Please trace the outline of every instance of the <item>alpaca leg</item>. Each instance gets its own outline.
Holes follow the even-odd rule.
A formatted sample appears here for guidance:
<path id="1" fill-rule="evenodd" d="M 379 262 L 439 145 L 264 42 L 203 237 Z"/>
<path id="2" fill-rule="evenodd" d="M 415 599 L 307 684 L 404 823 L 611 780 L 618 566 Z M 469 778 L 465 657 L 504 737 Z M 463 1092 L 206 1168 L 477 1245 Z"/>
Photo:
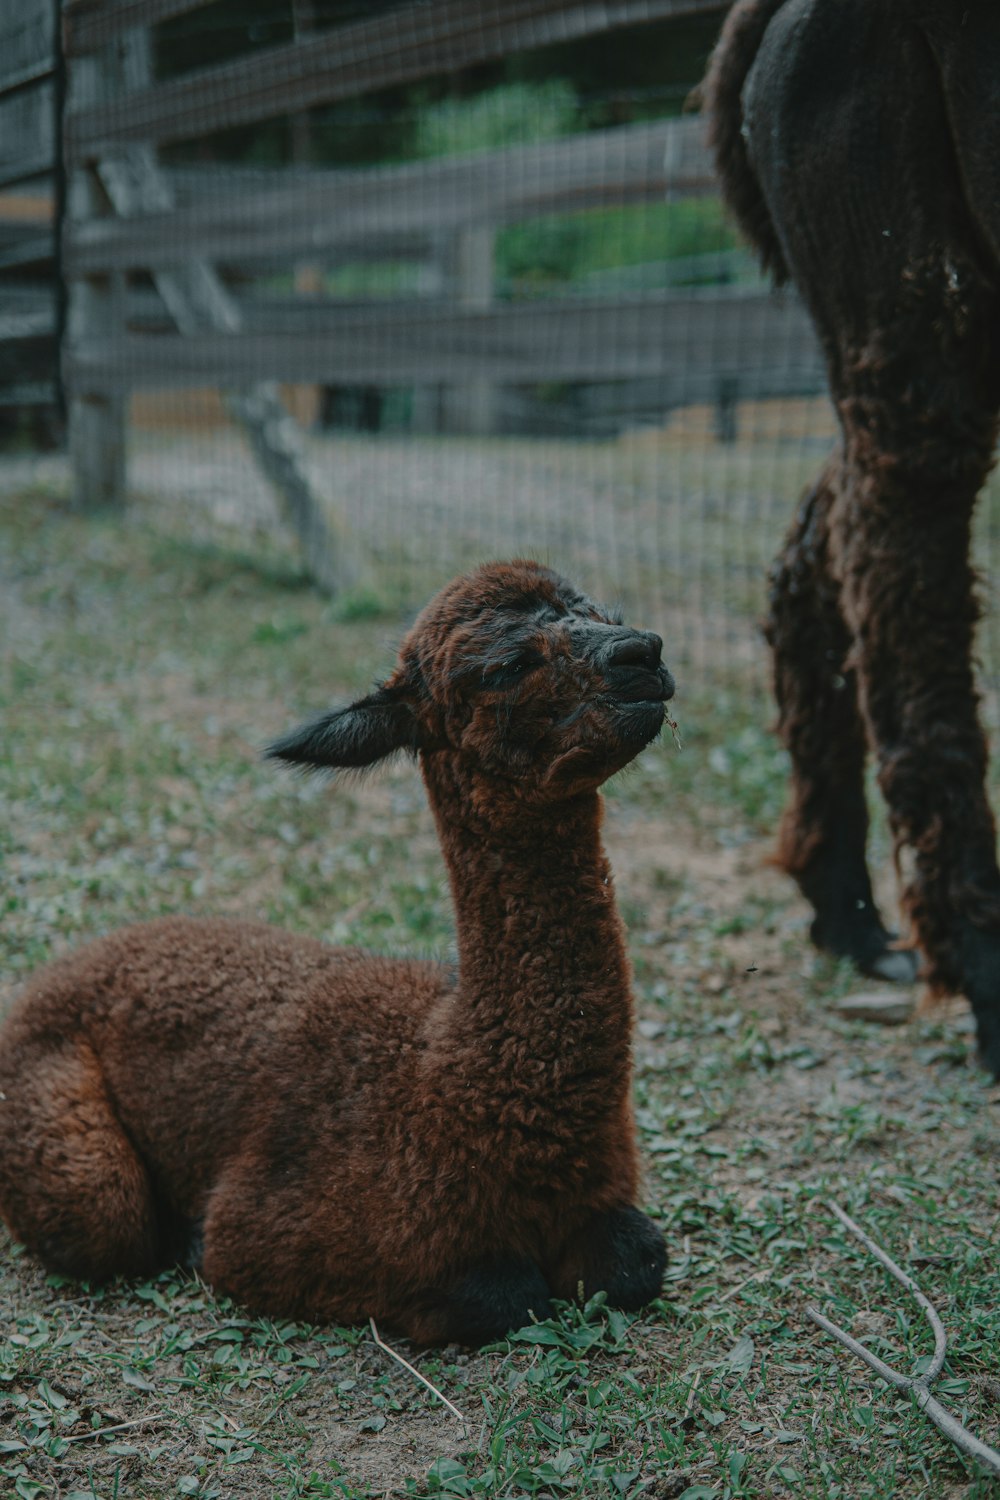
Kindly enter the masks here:
<path id="1" fill-rule="evenodd" d="M 814 489 L 807 494 L 773 573 L 767 634 L 772 653 L 779 734 L 790 755 L 792 766 L 791 792 L 778 840 L 777 863 L 794 877 L 816 913 L 810 933 L 818 948 L 851 959 L 864 974 L 908 983 L 916 976 L 916 957 L 911 951 L 891 948 L 891 934 L 884 928 L 875 904 L 865 857 L 868 823 L 863 784 L 865 752 L 864 729 L 858 708 L 855 672 L 847 663 L 851 640 L 840 612 L 839 585 L 830 575 L 828 562 L 829 516 L 839 480 L 839 458 L 833 458 Z"/>
<path id="2" fill-rule="evenodd" d="M 507 1258 L 485 1263 L 466 1272 L 450 1287 L 418 1299 L 405 1319 L 404 1332 L 419 1343 L 435 1345 L 453 1343 L 476 1347 L 495 1341 L 535 1320 L 543 1320 L 551 1315 L 550 1290 L 539 1268 L 531 1261 Z"/>
<path id="3" fill-rule="evenodd" d="M 82 1279 L 102 1281 L 116 1274 L 147 1274 L 158 1262 L 157 1221 L 149 1177 L 116 1118 L 96 1058 L 84 1044 L 69 1044 L 33 1057 L 21 1050 L 0 1080 L 0 1123 L 4 1145 L 0 1155 L 0 1211 L 14 1237 L 27 1245 L 50 1269 Z"/>
<path id="4" fill-rule="evenodd" d="M 570 1300 L 585 1301 L 600 1291 L 605 1292 L 609 1306 L 630 1311 L 638 1311 L 660 1294 L 667 1255 L 662 1233 L 650 1218 L 634 1207 L 614 1209 L 598 1214 L 581 1230 L 563 1256 L 552 1276 L 553 1295 Z"/>
<path id="5" fill-rule="evenodd" d="M 335 1222 L 328 1212 L 318 1228 L 310 1218 L 316 1202 L 305 1172 L 296 1172 L 289 1183 L 277 1182 L 264 1160 L 249 1156 L 232 1163 L 210 1193 L 204 1220 L 202 1268 L 209 1285 L 253 1309 L 313 1321 L 355 1321 L 371 1312 L 420 1344 L 460 1343 L 472 1346 L 489 1342 L 550 1313 L 550 1291 L 536 1264 L 524 1257 L 500 1256 L 471 1265 L 452 1281 L 420 1287 L 421 1270 L 414 1269 L 411 1295 L 402 1277 L 387 1276 L 387 1284 L 373 1294 L 372 1252 L 358 1243 L 349 1210 Z"/>
<path id="6" fill-rule="evenodd" d="M 857 477 L 860 503 L 844 521 L 845 605 L 855 631 L 862 703 L 879 760 L 879 782 L 886 799 L 897 849 L 911 858 L 903 898 L 926 958 L 926 978 L 934 992 L 967 994 L 976 1015 L 980 1047 L 987 1065 L 1000 1077 L 1000 872 L 997 867 L 995 826 L 985 789 L 987 746 L 978 718 L 972 664 L 973 631 L 977 614 L 968 549 L 974 486 L 965 498 L 924 494 L 919 508 L 894 493 L 884 505 L 875 497 L 885 471 Z M 878 562 L 891 557 L 891 570 Z"/>
<path id="7" fill-rule="evenodd" d="M 841 581 L 840 610 L 850 633 L 861 704 L 899 850 L 912 850 L 915 868 L 903 894 L 936 990 L 965 990 L 976 1011 L 981 1045 L 990 1065 L 1000 1073 L 1000 888 L 993 821 L 984 790 L 986 746 L 977 718 L 971 659 L 975 617 L 968 549 L 972 507 L 992 460 L 1000 395 L 996 245 L 995 75 L 988 66 L 1000 39 L 995 6 L 968 6 L 969 28 L 936 24 L 929 11 L 853 3 L 786 7 L 786 25 L 771 24 L 744 90 L 748 151 L 789 265 L 819 332 L 844 435 L 844 478 L 830 522 L 830 568 Z"/>

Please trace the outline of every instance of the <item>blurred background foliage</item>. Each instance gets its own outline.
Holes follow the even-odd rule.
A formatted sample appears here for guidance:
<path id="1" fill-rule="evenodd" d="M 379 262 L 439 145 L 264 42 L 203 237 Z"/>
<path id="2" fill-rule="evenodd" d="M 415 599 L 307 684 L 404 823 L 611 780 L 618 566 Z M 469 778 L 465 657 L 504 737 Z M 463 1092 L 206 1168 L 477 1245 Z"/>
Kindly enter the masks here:
<path id="1" fill-rule="evenodd" d="M 703 71 L 718 30 L 718 16 L 709 15 L 625 28 L 504 58 L 461 71 L 312 110 L 297 119 L 286 117 L 179 144 L 163 154 L 172 164 L 222 162 L 260 166 L 368 167 L 454 156 L 679 115 Z M 562 289 L 585 289 L 587 279 L 610 269 L 737 250 L 739 243 L 716 198 L 659 205 L 642 204 L 538 219 L 501 230 L 496 243 L 496 292 L 501 298 Z M 163 79 L 296 39 L 298 34 L 371 19 L 392 5 L 387 0 L 218 0 L 214 4 L 174 18 L 157 29 L 156 73 Z M 334 289 L 345 296 L 403 291 L 407 270 L 369 265 L 339 269 Z M 671 284 L 702 280 L 704 268 L 667 278 Z"/>

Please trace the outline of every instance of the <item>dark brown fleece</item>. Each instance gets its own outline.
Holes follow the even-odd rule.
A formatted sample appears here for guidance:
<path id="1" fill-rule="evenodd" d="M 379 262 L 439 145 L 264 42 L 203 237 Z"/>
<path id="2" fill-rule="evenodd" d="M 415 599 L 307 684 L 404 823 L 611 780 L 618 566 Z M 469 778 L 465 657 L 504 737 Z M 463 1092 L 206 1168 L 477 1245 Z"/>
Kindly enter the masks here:
<path id="1" fill-rule="evenodd" d="M 352 1322 L 371 1315 L 421 1340 L 489 1338 L 547 1308 L 547 1297 L 608 1290 L 610 1300 L 634 1307 L 657 1293 L 664 1260 L 660 1233 L 634 1208 L 639 1173 L 630 1098 L 631 987 L 623 935 L 600 837 L 600 783 L 656 736 L 671 686 L 656 637 L 621 627 L 549 571 L 525 562 L 486 567 L 444 589 L 411 630 L 392 678 L 359 703 L 323 716 L 271 747 L 276 758 L 308 766 L 367 765 L 400 748 L 418 752 L 452 884 L 458 928 L 459 968 L 338 948 L 255 923 L 176 918 L 124 929 L 47 967 L 32 980 L 0 1033 L 0 1208 L 12 1231 L 50 1265 L 84 1277 L 143 1272 L 179 1253 L 199 1225 L 205 1275 L 217 1289 L 269 1314 Z"/>
<path id="2" fill-rule="evenodd" d="M 782 736 L 792 756 L 793 784 L 778 855 L 816 907 L 815 939 L 875 973 L 892 971 L 887 935 L 874 908 L 865 860 L 864 758 L 873 751 L 898 850 L 912 856 L 902 896 L 934 992 L 964 991 L 973 1003 L 984 1060 L 1000 1076 L 1000 891 L 994 822 L 984 788 L 987 753 L 973 681 L 972 649 L 978 611 L 968 550 L 974 502 L 992 462 L 1000 403 L 1000 9 L 993 0 L 738 0 L 727 21 L 705 85 L 712 133 L 726 196 L 768 267 L 798 284 L 823 344 L 843 438 L 814 489 L 806 497 L 773 576 L 769 625 Z"/>

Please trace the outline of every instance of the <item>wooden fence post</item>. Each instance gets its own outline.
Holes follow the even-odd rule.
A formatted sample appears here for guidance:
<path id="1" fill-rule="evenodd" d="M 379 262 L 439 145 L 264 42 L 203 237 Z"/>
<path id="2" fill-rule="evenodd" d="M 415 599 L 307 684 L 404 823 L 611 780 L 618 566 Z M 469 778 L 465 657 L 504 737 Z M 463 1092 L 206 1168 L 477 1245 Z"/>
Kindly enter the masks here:
<path id="1" fill-rule="evenodd" d="M 312 489 L 295 422 L 281 402 L 276 382 L 265 381 L 229 389 L 223 394 L 227 411 L 245 433 L 256 460 L 276 490 L 299 541 L 306 570 L 325 591 L 335 595 L 356 584 L 364 571 L 360 550 L 334 516 L 327 516 Z M 242 311 L 211 265 L 193 254 L 185 265 L 169 271 L 152 270 L 154 284 L 180 333 L 192 335 L 208 330 L 231 335 L 243 329 Z M 169 211 L 173 205 L 173 194 L 150 149 L 132 146 L 98 165 L 100 180 L 120 216 Z"/>
<path id="2" fill-rule="evenodd" d="M 418 297 L 440 301 L 448 297 L 451 261 L 450 250 L 450 237 L 433 231 L 428 237 L 427 253 L 419 268 L 417 288 Z M 423 434 L 437 434 L 443 431 L 445 388 L 433 381 L 424 381 L 413 388 L 410 423 L 412 431 Z"/>
<path id="3" fill-rule="evenodd" d="M 451 269 L 453 302 L 462 308 L 488 308 L 493 302 L 495 268 L 495 230 L 489 226 L 473 226 L 460 230 L 455 236 Z M 497 413 L 497 387 L 486 378 L 475 375 L 462 385 L 447 388 L 444 399 L 445 431 L 482 436 L 495 432 Z"/>
<path id="4" fill-rule="evenodd" d="M 68 438 L 73 474 L 73 504 L 83 510 L 123 504 L 126 485 L 126 396 L 70 387 L 68 391 Z M 66 335 L 70 344 L 92 338 L 111 338 L 123 323 L 124 276 L 119 272 L 76 277 L 67 285 Z M 75 108 L 105 102 L 121 78 L 113 44 L 98 55 L 77 60 L 67 81 L 67 103 Z M 78 225 L 109 212 L 109 206 L 91 164 L 75 166 L 67 185 L 66 220 Z"/>
<path id="5" fill-rule="evenodd" d="M 283 407 L 276 382 L 268 381 L 242 385 L 224 395 L 227 411 L 244 432 L 257 462 L 273 485 L 299 541 L 306 570 L 327 593 L 336 594 L 356 584 L 364 569 L 359 549 L 335 517 L 328 517 L 312 488 L 294 420 Z M 125 488 L 125 426 L 127 395 L 74 392 L 71 410 L 71 444 L 78 504 L 97 504 L 122 498 Z M 158 165 L 153 147 L 123 144 L 77 172 L 71 189 L 80 192 L 80 218 L 89 217 L 98 199 L 119 217 L 170 212 L 174 206 L 172 189 Z M 181 334 L 208 330 L 236 334 L 244 325 L 240 308 L 211 265 L 194 253 L 186 263 L 172 270 L 152 269 L 153 282 Z M 132 28 L 121 33 L 100 57 L 76 58 L 70 69 L 70 84 L 91 105 L 97 89 L 145 88 L 151 78 L 149 29 Z M 114 272 L 107 278 L 92 277 L 94 287 L 76 291 L 69 304 L 69 340 L 108 337 L 124 327 L 124 273 Z M 70 95 L 76 109 L 78 94 Z"/>

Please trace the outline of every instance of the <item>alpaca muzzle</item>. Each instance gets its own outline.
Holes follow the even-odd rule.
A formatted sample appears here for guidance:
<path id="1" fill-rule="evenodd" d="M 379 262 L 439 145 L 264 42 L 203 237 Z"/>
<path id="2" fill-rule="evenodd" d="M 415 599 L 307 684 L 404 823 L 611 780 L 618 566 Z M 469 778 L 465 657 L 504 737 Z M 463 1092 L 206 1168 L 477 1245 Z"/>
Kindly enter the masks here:
<path id="1" fill-rule="evenodd" d="M 662 705 L 673 696 L 675 689 L 674 679 L 661 661 L 662 640 L 655 632 L 618 629 L 613 640 L 605 644 L 599 658 L 610 693 L 618 703 L 638 704 L 645 703 Z"/>

